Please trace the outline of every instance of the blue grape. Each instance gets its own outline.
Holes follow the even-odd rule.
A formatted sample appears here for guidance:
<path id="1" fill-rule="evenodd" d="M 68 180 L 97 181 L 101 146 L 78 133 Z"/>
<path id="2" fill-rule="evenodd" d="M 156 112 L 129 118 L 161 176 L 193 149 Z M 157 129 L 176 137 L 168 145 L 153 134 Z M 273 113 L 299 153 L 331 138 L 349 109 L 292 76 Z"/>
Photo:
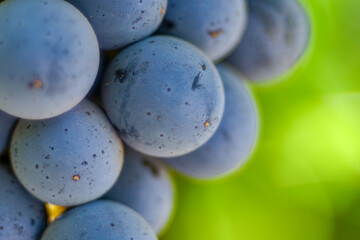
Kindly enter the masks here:
<path id="1" fill-rule="evenodd" d="M 119 203 L 105 200 L 99 200 L 88 204 L 74 208 L 69 211 L 64 213 L 62 217 L 58 219 L 46 228 L 41 240 L 69 240 L 76 239 L 117 240 L 156 240 L 157 238 L 150 226 L 140 215 L 133 210 Z"/>
<path id="2" fill-rule="evenodd" d="M 145 218 L 152 227 L 153 230 L 158 234 L 162 232 L 168 223 L 173 209 L 174 201 L 174 188 L 168 170 L 164 164 L 158 160 L 147 157 L 128 148 L 125 148 L 125 161 L 122 173 L 114 186 L 105 196 L 105 198 L 123 203 L 136 211 Z"/>
<path id="3" fill-rule="evenodd" d="M 263 81 L 277 77 L 285 72 L 294 65 L 304 52 L 308 44 L 309 38 L 309 24 L 306 13 L 296 0 L 250 0 L 250 4 L 249 23 L 243 39 L 234 52 L 229 58 L 228 61 L 238 68 L 248 78 L 255 81 Z"/>
<path id="4" fill-rule="evenodd" d="M 107 50 L 120 48 L 151 35 L 160 25 L 166 10 L 167 4 L 167 0 L 138 1 L 130 0 L 113 1 L 95 0 L 68 0 L 84 14 L 92 25 L 98 38 L 100 47 L 102 49 L 107 49 Z"/>
<path id="5" fill-rule="evenodd" d="M 12 0 L 1 3 L 0 10 L 0 109 L 12 115 L 28 119 L 44 119 L 59 115 L 71 109 L 82 100 L 90 89 L 95 79 L 99 63 L 99 51 L 96 36 L 86 18 L 75 8 L 71 4 L 57 0 Z"/>
<path id="6" fill-rule="evenodd" d="M 16 118 L 9 115 L 1 111 L 0 112 L 0 154 L 7 148 L 8 144 L 9 137 L 12 130 L 14 123 L 15 125 Z"/>
<path id="7" fill-rule="evenodd" d="M 55 118 L 39 121 L 21 120 L 15 130 L 11 143 L 11 161 L 16 175 L 27 190 L 42 201 L 64 206 L 72 206 L 84 203 L 98 198 L 110 189 L 119 176 L 123 163 L 123 147 L 121 141 L 102 110 L 89 101 L 85 100 L 70 111 Z"/>
<path id="8" fill-rule="evenodd" d="M 247 22 L 247 7 L 246 0 L 169 0 L 169 6 L 163 22 L 160 28 L 160 32 L 173 35 L 189 41 L 204 51 L 212 60 L 216 61 L 221 59 L 228 55 L 234 49 L 241 39 L 245 30 Z"/>
<path id="9" fill-rule="evenodd" d="M 177 171 L 194 178 L 210 178 L 217 177 L 240 167 L 249 156 L 256 142 L 258 131 L 258 119 L 257 108 L 253 98 L 246 86 L 243 80 L 233 68 L 225 64 L 220 64 L 217 66 L 224 83 L 225 93 L 225 109 L 224 116 L 219 128 L 215 134 L 205 145 L 193 152 L 187 155 L 178 158 L 166 159 L 166 162 L 172 165 Z"/>
<path id="10" fill-rule="evenodd" d="M 44 206 L 42 203 L 34 198 L 24 190 L 11 173 L 10 169 L 7 165 L 0 163 L 0 239 L 5 240 L 38 240 L 46 224 L 46 218 Z"/>
<path id="11" fill-rule="evenodd" d="M 221 120 L 224 107 L 224 95 L 222 81 L 213 63 L 199 50 L 191 44 L 176 38 L 164 36 L 154 36 L 137 43 L 123 50 L 110 64 L 104 76 L 102 88 L 102 97 L 105 109 L 113 123 L 118 129 L 124 141 L 136 150 L 152 156 L 169 157 L 182 155 L 192 151 L 204 144 L 215 132 Z"/>

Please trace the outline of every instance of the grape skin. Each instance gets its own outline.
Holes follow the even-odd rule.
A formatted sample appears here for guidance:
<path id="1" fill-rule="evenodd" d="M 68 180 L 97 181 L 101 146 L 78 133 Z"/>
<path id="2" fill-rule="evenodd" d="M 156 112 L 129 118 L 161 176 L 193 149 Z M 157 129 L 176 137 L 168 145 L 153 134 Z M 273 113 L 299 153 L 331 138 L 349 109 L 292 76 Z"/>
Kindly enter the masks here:
<path id="1" fill-rule="evenodd" d="M 183 155 L 196 149 L 206 142 L 216 130 L 221 120 L 224 107 L 224 93 L 221 79 L 213 63 L 199 50 L 189 43 L 176 38 L 165 36 L 153 36 L 124 49 L 111 63 L 105 73 L 102 86 L 102 98 L 105 109 L 110 119 L 117 128 L 123 140 L 134 149 L 151 156 L 168 157 Z"/>
<path id="2" fill-rule="evenodd" d="M 1 3 L 0 10 L 0 109 L 10 114 L 21 118 L 32 119 L 44 119 L 59 115 L 71 109 L 83 99 L 93 84 L 97 73 L 99 62 L 99 49 L 95 33 L 86 18 L 75 8 L 70 4 L 64 1 L 52 0 L 12 0 Z"/>
<path id="3" fill-rule="evenodd" d="M 217 66 L 224 83 L 225 93 L 226 98 L 225 103 L 225 109 L 224 116 L 219 128 L 212 138 L 203 146 L 190 154 L 175 158 L 165 160 L 178 171 L 183 174 L 193 178 L 206 179 L 217 177 L 240 168 L 248 158 L 253 149 L 257 139 L 259 124 L 257 107 L 253 98 L 243 80 L 235 69 L 228 64 L 222 63 Z"/>
<path id="4" fill-rule="evenodd" d="M 69 211 L 64 213 L 62 217 L 47 227 L 41 239 L 42 240 L 56 240 L 79 239 L 127 240 L 133 239 L 136 240 L 157 240 L 156 236 L 153 232 L 149 224 L 137 213 L 133 210 L 119 203 L 103 200 L 99 200 L 74 208 Z"/>
<path id="5" fill-rule="evenodd" d="M 46 224 L 46 218 L 44 205 L 39 201 L 34 198 L 24 190 L 12 174 L 10 168 L 6 165 L 0 162 L 0 239 L 8 239 L 38 240 Z"/>
<path id="6" fill-rule="evenodd" d="M 80 10 L 88 19 L 94 29 L 99 41 L 100 48 L 106 50 L 117 49 L 125 46 L 142 39 L 150 35 L 158 28 L 161 23 L 167 7 L 167 0 L 138 1 L 130 0 L 113 1 L 95 0 L 67 0 Z"/>
<path id="7" fill-rule="evenodd" d="M 125 161 L 122 173 L 113 187 L 103 198 L 123 203 L 136 211 L 145 218 L 152 227 L 155 233 L 159 234 L 163 231 L 165 226 L 168 224 L 174 205 L 174 189 L 169 172 L 165 165 L 159 160 L 145 156 L 127 147 L 125 150 Z"/>
<path id="8" fill-rule="evenodd" d="M 250 9 L 249 18 L 249 23 L 243 39 L 233 53 L 227 60 L 238 68 L 248 78 L 255 81 L 265 81 L 277 77 L 285 72 L 293 66 L 303 54 L 308 44 L 310 32 L 308 19 L 304 10 L 296 0 L 250 0 L 249 9 Z"/>
<path id="9" fill-rule="evenodd" d="M 82 204 L 98 198 L 110 189 L 115 182 L 119 175 L 123 164 L 123 148 L 121 140 L 100 108 L 85 99 L 72 110 L 55 118 L 39 121 L 21 120 L 15 130 L 11 143 L 11 162 L 16 175 L 25 188 L 36 197 L 43 201 L 63 206 L 72 206 Z"/>
<path id="10" fill-rule="evenodd" d="M 214 61 L 219 61 L 228 55 L 237 45 L 241 39 L 245 30 L 247 22 L 247 2 L 243 0 L 169 0 L 169 5 L 167 13 L 163 22 L 160 28 L 160 33 L 169 34 L 181 38 L 190 42 L 201 49 Z"/>

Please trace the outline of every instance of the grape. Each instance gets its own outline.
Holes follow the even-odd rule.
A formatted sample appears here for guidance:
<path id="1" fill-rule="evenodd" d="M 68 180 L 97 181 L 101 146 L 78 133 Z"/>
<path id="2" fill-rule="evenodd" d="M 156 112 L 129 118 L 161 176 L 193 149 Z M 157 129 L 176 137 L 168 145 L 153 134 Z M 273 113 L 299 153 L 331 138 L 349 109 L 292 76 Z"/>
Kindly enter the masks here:
<path id="1" fill-rule="evenodd" d="M 245 0 L 169 0 L 169 6 L 163 22 L 160 28 L 160 32 L 170 34 L 186 40 L 192 43 L 204 51 L 212 60 L 216 61 L 221 59 L 228 55 L 236 46 L 242 37 L 247 24 L 247 5 Z"/>
<path id="2" fill-rule="evenodd" d="M 172 165 L 175 169 L 184 174 L 194 178 L 211 178 L 224 174 L 233 169 L 238 168 L 243 164 L 253 148 L 257 138 L 258 130 L 258 120 L 257 109 L 253 98 L 243 81 L 235 70 L 227 64 L 220 64 L 217 66 L 224 83 L 225 93 L 225 109 L 224 116 L 219 128 L 213 137 L 203 146 L 190 154 L 176 158 L 166 159 L 166 162 Z"/>
<path id="3" fill-rule="evenodd" d="M 88 204 L 74 208 L 69 211 L 64 213 L 62 217 L 53 222 L 45 231 L 41 239 L 42 240 L 55 240 L 86 239 L 117 240 L 156 240 L 157 238 L 148 223 L 139 215 L 133 210 L 119 203 L 105 200 L 99 200 Z"/>
<path id="4" fill-rule="evenodd" d="M 114 186 L 105 196 L 105 198 L 123 203 L 136 211 L 146 219 L 152 227 L 153 230 L 158 234 L 162 231 L 169 221 L 172 212 L 174 201 L 174 190 L 170 176 L 168 171 L 164 164 L 158 160 L 147 157 L 128 148 L 125 148 L 125 161 L 122 173 Z"/>
<path id="5" fill-rule="evenodd" d="M 169 157 L 185 154 L 199 147 L 207 141 L 217 129 L 222 117 L 224 106 L 224 94 L 221 79 L 213 63 L 195 47 L 184 41 L 172 37 L 160 36 L 154 36 L 137 43 L 123 50 L 112 62 L 105 73 L 102 88 L 102 97 L 105 109 L 113 123 L 118 129 L 124 141 L 136 150 L 152 156 Z"/>
<path id="6" fill-rule="evenodd" d="M 131 0 L 106 1 L 102 0 L 68 0 L 84 14 L 92 25 L 99 40 L 100 49 L 115 49 L 123 47 L 129 44 L 142 39 L 152 34 L 157 29 L 161 22 L 165 13 L 167 5 L 167 0 L 154 0 L 150 1 L 144 0 L 137 1 Z"/>
<path id="7" fill-rule="evenodd" d="M 123 163 L 123 148 L 122 143 L 101 109 L 85 99 L 72 110 L 55 118 L 39 121 L 21 120 L 15 130 L 11 145 L 11 161 L 16 175 L 25 188 L 40 200 L 63 206 L 72 206 L 84 203 L 98 198 L 110 189 L 118 177 Z"/>
<path id="8" fill-rule="evenodd" d="M 15 240 L 19 239 L 26 240 L 38 240 L 46 224 L 46 219 L 44 205 L 29 194 L 22 188 L 11 173 L 10 169 L 7 165 L 0 163 L 0 239 L 7 240 Z"/>
<path id="9" fill-rule="evenodd" d="M 9 136 L 14 124 L 16 120 L 16 118 L 9 115 L 1 111 L 0 112 L 0 154 L 7 148 L 8 144 Z"/>
<path id="10" fill-rule="evenodd" d="M 12 0 L 1 3 L 0 10 L 0 109 L 12 115 L 28 119 L 44 119 L 59 115 L 71 109 L 83 99 L 91 87 L 95 79 L 99 62 L 99 51 L 96 36 L 86 18 L 76 9 L 65 1 L 51 0 Z"/>
<path id="11" fill-rule="evenodd" d="M 250 4 L 249 23 L 243 39 L 234 52 L 229 58 L 228 61 L 233 64 L 249 78 L 256 81 L 264 81 L 279 76 L 295 64 L 302 55 L 306 48 L 309 40 L 309 23 L 305 11 L 296 0 L 250 0 Z"/>

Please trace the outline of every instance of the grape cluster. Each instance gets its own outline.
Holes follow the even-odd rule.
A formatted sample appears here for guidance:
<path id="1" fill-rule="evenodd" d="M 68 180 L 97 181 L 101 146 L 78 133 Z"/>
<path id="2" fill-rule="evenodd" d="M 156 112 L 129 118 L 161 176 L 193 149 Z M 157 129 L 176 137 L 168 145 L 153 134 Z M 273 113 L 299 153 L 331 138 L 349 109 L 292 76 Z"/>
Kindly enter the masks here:
<path id="1" fill-rule="evenodd" d="M 176 197 L 175 185 L 172 176 L 172 170 L 194 179 L 210 179 L 224 176 L 240 169 L 253 152 L 259 133 L 259 110 L 248 81 L 265 81 L 280 76 L 293 66 L 306 50 L 310 33 L 307 15 L 297 0 L 126 0 L 120 1 L 84 0 L 5 0 L 0 2 L 0 153 L 2 158 L 0 165 L 0 239 L 50 240 L 83 239 L 134 239 L 153 240 L 164 232 L 172 219 Z M 49 206 L 54 206 L 71 208 L 64 213 L 51 214 Z M 48 209 L 48 226 L 46 216 L 44 202 Z"/>

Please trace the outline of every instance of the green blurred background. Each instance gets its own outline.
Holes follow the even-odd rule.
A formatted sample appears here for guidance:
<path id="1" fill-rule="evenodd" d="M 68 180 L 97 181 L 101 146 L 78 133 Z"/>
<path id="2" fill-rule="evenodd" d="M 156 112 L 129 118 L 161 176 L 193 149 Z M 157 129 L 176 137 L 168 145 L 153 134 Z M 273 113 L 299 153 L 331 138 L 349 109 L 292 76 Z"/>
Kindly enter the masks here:
<path id="1" fill-rule="evenodd" d="M 300 62 L 276 84 L 252 86 L 260 107 L 262 127 L 259 143 L 253 156 L 241 171 L 224 179 L 210 182 L 199 182 L 176 176 L 178 188 L 178 204 L 176 213 L 172 224 L 161 240 L 270 240 L 305 240 L 341 240 L 360 239 L 360 0 L 302 0 L 312 22 L 312 37 L 310 47 Z"/>

